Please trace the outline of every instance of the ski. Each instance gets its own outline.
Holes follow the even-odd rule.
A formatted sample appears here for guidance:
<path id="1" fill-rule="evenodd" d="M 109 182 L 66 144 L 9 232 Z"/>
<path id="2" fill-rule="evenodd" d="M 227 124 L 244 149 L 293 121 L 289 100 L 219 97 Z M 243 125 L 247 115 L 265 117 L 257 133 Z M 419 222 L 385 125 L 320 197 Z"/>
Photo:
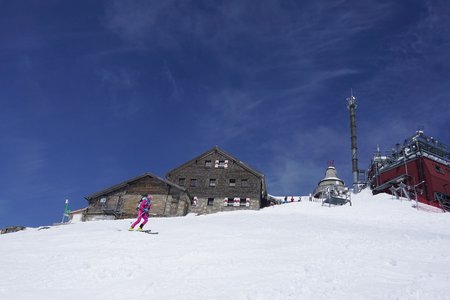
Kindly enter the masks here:
<path id="1" fill-rule="evenodd" d="M 159 232 L 153 232 L 150 230 L 141 230 L 143 231 L 139 231 L 141 232 L 149 234 L 159 234 Z"/>
<path id="2" fill-rule="evenodd" d="M 136 232 L 140 232 L 150 234 L 159 234 L 159 232 L 154 232 L 153 230 L 153 232 L 150 230 L 141 230 L 143 231 L 135 230 L 128 230 L 126 231 Z M 123 231 L 125 230 L 119 229 L 117 230 L 119 231 Z"/>

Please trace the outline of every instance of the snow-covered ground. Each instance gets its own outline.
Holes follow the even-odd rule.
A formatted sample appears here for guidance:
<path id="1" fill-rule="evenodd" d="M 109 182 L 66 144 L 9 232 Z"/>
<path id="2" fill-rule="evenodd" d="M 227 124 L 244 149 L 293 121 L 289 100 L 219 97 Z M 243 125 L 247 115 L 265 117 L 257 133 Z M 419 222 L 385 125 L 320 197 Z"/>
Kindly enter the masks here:
<path id="1" fill-rule="evenodd" d="M 127 231 L 131 220 L 86 222 L 40 230 L 31 228 L 15 233 L 0 235 L 0 299 L 10 300 L 19 299 L 47 300 L 52 299 L 298 299 L 450 299 L 450 214 L 434 213 L 414 209 L 411 202 L 395 200 L 386 195 L 371 196 L 367 190 L 352 198 L 353 206 L 323 207 L 318 203 L 305 201 L 290 203 L 257 211 L 240 211 L 210 215 L 151 219 L 146 227 L 160 233 L 156 235 Z"/>

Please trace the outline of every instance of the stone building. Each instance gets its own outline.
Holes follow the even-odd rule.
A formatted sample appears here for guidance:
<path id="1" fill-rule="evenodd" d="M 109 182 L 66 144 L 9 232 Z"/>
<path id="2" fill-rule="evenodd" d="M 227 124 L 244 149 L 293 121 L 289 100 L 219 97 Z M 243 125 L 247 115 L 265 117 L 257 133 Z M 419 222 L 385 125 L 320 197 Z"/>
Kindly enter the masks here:
<path id="1" fill-rule="evenodd" d="M 83 221 L 102 219 L 115 219 L 134 218 L 136 215 L 136 208 L 137 204 L 141 198 L 149 193 L 153 195 L 153 201 L 150 216 L 183 216 L 188 213 L 190 204 L 190 197 L 186 189 L 174 183 L 149 173 L 141 175 L 95 193 L 85 197 L 89 204 L 83 213 Z"/>
<path id="2" fill-rule="evenodd" d="M 264 175 L 251 168 L 238 159 L 225 152 L 216 146 L 211 149 L 176 168 L 170 171 L 166 175 L 167 179 L 187 189 L 191 197 L 191 206 L 190 211 L 201 214 L 223 211 L 231 211 L 241 209 L 249 209 L 256 210 L 267 205 L 267 193 Z"/>

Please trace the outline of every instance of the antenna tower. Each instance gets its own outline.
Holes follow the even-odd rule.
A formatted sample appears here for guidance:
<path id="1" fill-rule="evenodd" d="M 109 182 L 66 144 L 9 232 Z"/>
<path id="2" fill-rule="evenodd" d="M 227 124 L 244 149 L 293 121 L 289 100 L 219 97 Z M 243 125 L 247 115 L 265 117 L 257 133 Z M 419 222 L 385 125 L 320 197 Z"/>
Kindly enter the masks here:
<path id="1" fill-rule="evenodd" d="M 347 107 L 350 112 L 350 119 L 351 141 L 352 163 L 353 186 L 354 192 L 357 193 L 359 192 L 359 185 L 358 187 L 359 179 L 358 159 L 357 150 L 357 145 L 356 122 L 356 112 L 357 104 L 356 97 L 353 96 L 353 92 L 351 88 L 351 96 L 347 98 Z"/>

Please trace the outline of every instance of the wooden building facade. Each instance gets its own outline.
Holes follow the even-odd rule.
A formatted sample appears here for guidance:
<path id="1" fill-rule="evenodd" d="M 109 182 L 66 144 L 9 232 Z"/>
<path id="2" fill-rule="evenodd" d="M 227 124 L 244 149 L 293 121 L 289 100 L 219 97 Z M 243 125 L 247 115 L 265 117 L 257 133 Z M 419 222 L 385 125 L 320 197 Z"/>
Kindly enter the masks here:
<path id="1" fill-rule="evenodd" d="M 149 193 L 153 195 L 153 201 L 150 216 L 163 216 L 167 217 L 174 216 L 183 216 L 188 213 L 190 204 L 190 197 L 188 191 L 183 187 L 181 187 L 174 183 L 149 173 L 144 174 L 85 197 L 89 204 L 83 214 L 83 221 L 103 219 L 117 219 L 132 218 L 136 217 L 136 207 L 140 199 Z"/>
<path id="2" fill-rule="evenodd" d="M 247 166 L 246 164 L 217 147 L 215 147 L 210 150 L 174 169 L 165 174 L 167 179 L 187 189 L 191 197 L 191 204 L 190 211 L 195 213 L 204 214 L 222 211 L 231 211 L 239 209 L 249 209 L 256 210 L 261 208 L 267 206 L 267 193 L 265 179 L 264 175 Z"/>

